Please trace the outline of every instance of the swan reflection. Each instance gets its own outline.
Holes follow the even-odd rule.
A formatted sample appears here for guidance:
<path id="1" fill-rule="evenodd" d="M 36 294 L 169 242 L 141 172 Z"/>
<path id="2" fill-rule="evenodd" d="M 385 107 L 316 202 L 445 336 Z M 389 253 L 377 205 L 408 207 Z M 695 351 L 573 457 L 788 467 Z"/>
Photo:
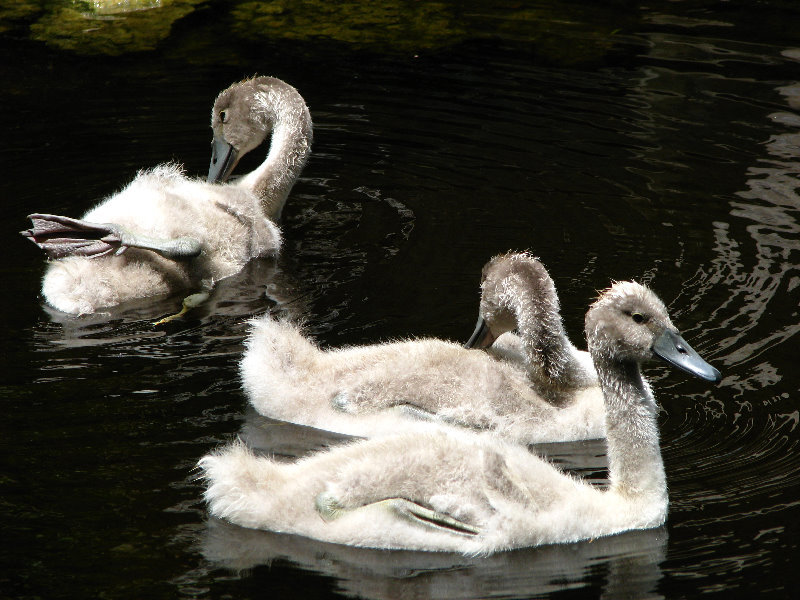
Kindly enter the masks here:
<path id="1" fill-rule="evenodd" d="M 665 557 L 667 534 L 665 528 L 631 532 L 581 543 L 558 545 L 500 553 L 484 558 L 472 558 L 446 553 L 371 550 L 326 543 L 295 536 L 243 528 L 212 518 L 201 536 L 201 552 L 213 565 L 238 572 L 240 577 L 250 576 L 256 567 L 286 560 L 306 570 L 336 578 L 339 589 L 348 596 L 373 599 L 436 598 L 477 598 L 497 594 L 499 590 L 507 597 L 522 597 L 583 588 L 600 588 L 602 597 L 637 597 L 660 598 L 657 589 L 662 576 L 660 565 Z"/>

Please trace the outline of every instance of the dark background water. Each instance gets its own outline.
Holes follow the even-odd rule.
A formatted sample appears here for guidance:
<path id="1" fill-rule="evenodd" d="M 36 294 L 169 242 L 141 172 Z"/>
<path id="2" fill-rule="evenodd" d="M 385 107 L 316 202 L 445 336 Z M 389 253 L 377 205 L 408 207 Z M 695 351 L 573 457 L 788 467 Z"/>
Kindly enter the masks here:
<path id="1" fill-rule="evenodd" d="M 137 12 L 94 12 L 66 1 L 13 3 L 0 7 L 0 76 L 3 237 L 2 369 L 0 598 L 34 598 L 479 597 L 793 597 L 797 590 L 800 477 L 797 340 L 800 293 L 800 8 L 793 2 L 512 2 L 258 3 L 233 0 L 139 1 Z M 480 268 L 492 255 L 511 249 L 529 249 L 544 259 L 560 291 L 566 327 L 580 346 L 587 304 L 613 279 L 644 280 L 663 297 L 683 335 L 725 375 L 717 388 L 656 366 L 647 369 L 663 409 L 660 422 L 671 504 L 667 526 L 584 543 L 503 553 L 485 558 L 350 549 L 208 521 L 193 467 L 202 454 L 238 434 L 280 455 L 296 456 L 338 440 L 338 436 L 265 420 L 248 410 L 236 372 L 249 317 L 271 310 L 303 318 L 311 334 L 327 347 L 425 334 L 463 341 L 475 323 Z M 38 289 L 45 262 L 35 247 L 16 235 L 33 211 L 79 215 L 145 168 L 172 159 L 203 176 L 209 160 L 209 109 L 218 90 L 255 72 L 282 77 L 304 94 L 315 122 L 314 153 L 284 211 L 285 247 L 280 259 L 259 261 L 217 286 L 211 301 L 182 320 L 154 329 L 152 320 L 178 309 L 180 298 L 158 298 L 82 318 L 65 317 L 43 306 Z M 604 445 L 593 441 L 541 447 L 553 460 L 601 484 L 605 475 Z M 243 173 L 264 157 L 259 151 L 238 169 Z"/>

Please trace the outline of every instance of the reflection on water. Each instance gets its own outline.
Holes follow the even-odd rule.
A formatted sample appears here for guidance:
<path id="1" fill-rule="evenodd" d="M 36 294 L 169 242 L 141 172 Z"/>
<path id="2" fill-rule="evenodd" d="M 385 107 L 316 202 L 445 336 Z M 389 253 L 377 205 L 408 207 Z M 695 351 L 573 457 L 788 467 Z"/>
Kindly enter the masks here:
<path id="1" fill-rule="evenodd" d="M 19 3 L 0 9 L 0 42 L 27 60 L 5 61 L 0 119 L 5 135 L 4 221 L 9 225 L 0 338 L 5 345 L 0 430 L 3 593 L 15 597 L 253 597 L 268 594 L 301 597 L 531 597 L 576 593 L 617 597 L 691 597 L 706 593 L 791 597 L 796 576 L 800 475 L 800 374 L 795 366 L 799 308 L 800 100 L 798 34 L 784 26 L 800 16 L 791 3 L 742 4 L 656 1 L 649 8 L 616 3 L 498 3 L 492 10 L 449 4 L 440 15 L 451 23 L 438 50 L 415 53 L 398 44 L 392 52 L 323 41 L 288 41 L 231 35 L 233 13 L 247 1 L 164 2 L 162 7 L 128 13 L 118 20 L 63 19 L 63 37 L 94 35 L 178 8 L 190 11 L 149 33 L 156 51 L 117 58 L 88 57 L 29 40 L 67 2 Z M 689 342 L 724 372 L 721 386 L 709 389 L 655 365 L 647 368 L 661 406 L 662 445 L 672 502 L 666 529 L 482 558 L 356 550 L 231 526 L 207 519 L 193 467 L 199 457 L 238 434 L 263 451 L 291 459 L 342 440 L 326 433 L 262 419 L 247 408 L 236 370 L 249 318 L 270 310 L 302 321 L 323 347 L 424 335 L 464 340 L 475 322 L 480 268 L 493 253 L 526 248 L 541 256 L 557 283 L 567 330 L 579 346 L 587 304 L 612 279 L 640 278 L 655 287 Z M 17 234 L 32 209 L 77 215 L 133 177 L 137 169 L 176 159 L 197 175 L 207 170 L 209 99 L 232 80 L 258 72 L 280 76 L 303 91 L 315 121 L 314 153 L 285 209 L 285 252 L 275 260 L 262 260 L 217 285 L 208 301 L 181 320 L 154 328 L 152 322 L 179 309 L 181 298 L 155 298 L 76 320 L 46 309 L 37 296 L 43 261 Z M 607 484 L 603 443 L 537 446 L 555 463 L 601 486 Z"/>
<path id="2" fill-rule="evenodd" d="M 800 257 L 796 256 L 800 248 L 800 225 L 796 217 L 800 214 L 800 198 L 798 194 L 800 169 L 800 133 L 795 132 L 800 125 L 800 116 L 794 113 L 779 112 L 766 115 L 772 122 L 795 131 L 772 135 L 765 145 L 769 157 L 760 158 L 757 164 L 748 168 L 748 191 L 736 193 L 740 200 L 731 202 L 731 216 L 746 221 L 745 227 L 755 246 L 755 251 L 747 257 L 754 262 L 746 275 L 742 271 L 742 254 L 728 251 L 728 262 L 718 266 L 728 279 L 728 287 L 736 289 L 730 303 L 742 302 L 745 306 L 738 314 L 718 321 L 721 329 L 733 329 L 737 335 L 724 339 L 720 344 L 723 348 L 736 347 L 727 357 L 730 364 L 758 362 L 759 371 L 769 371 L 776 375 L 774 367 L 763 361 L 764 354 L 771 348 L 787 341 L 800 330 L 796 310 L 800 296 L 796 290 L 800 281 Z M 800 105 L 800 89 L 797 84 L 777 89 L 795 109 Z M 769 315 L 770 331 L 758 340 L 744 338 Z M 724 236 L 726 224 L 719 224 L 719 246 L 737 246 Z M 741 391 L 757 388 L 742 381 L 738 386 Z M 773 306 L 777 306 L 790 308 L 787 312 Z M 739 259 L 735 262 L 730 260 L 732 254 Z"/>
<path id="3" fill-rule="evenodd" d="M 598 597 L 617 598 L 621 595 L 639 598 L 663 598 L 656 590 L 662 575 L 659 566 L 664 559 L 667 537 L 664 528 L 629 533 L 596 540 L 591 543 L 558 545 L 535 549 L 500 553 L 487 558 L 472 558 L 444 553 L 419 553 L 399 551 L 379 551 L 328 544 L 287 535 L 241 528 L 218 520 L 210 520 L 202 536 L 201 551 L 212 564 L 258 580 L 264 579 L 264 571 L 255 568 L 284 560 L 304 569 L 335 578 L 337 588 L 348 597 L 376 599 L 409 599 L 413 598 L 454 599 L 483 598 L 488 596 L 529 597 L 565 591 L 578 591 L 587 587 L 597 587 L 601 592 Z M 180 586 L 196 586 L 190 572 L 175 582 Z M 204 582 L 208 576 L 204 569 L 198 573 Z"/>
<path id="4" fill-rule="evenodd" d="M 276 259 L 260 259 L 252 261 L 239 273 L 223 280 L 211 290 L 208 298 L 188 313 L 183 319 L 159 325 L 154 324 L 161 318 L 177 312 L 181 308 L 182 297 L 160 297 L 135 300 L 78 318 L 43 305 L 50 322 L 40 324 L 39 330 L 34 332 L 35 345 L 42 351 L 47 351 L 48 345 L 71 348 L 87 346 L 103 346 L 124 356 L 125 352 L 141 352 L 143 340 L 154 340 L 152 347 L 145 352 L 170 354 L 170 346 L 177 333 L 184 335 L 194 330 L 210 333 L 203 325 L 208 324 L 212 316 L 217 326 L 222 327 L 270 309 L 298 318 L 303 314 L 304 291 L 301 286 L 282 270 Z"/>
<path id="5" fill-rule="evenodd" d="M 800 417 L 793 395 L 797 385 L 792 353 L 786 351 L 798 329 L 800 266 L 798 228 L 800 148 L 796 129 L 800 122 L 796 114 L 782 111 L 763 114 L 763 118 L 792 131 L 773 134 L 762 144 L 766 154 L 755 156 L 753 165 L 747 168 L 747 191 L 738 191 L 729 202 L 729 214 L 713 220 L 714 254 L 708 265 L 693 277 L 681 298 L 696 305 L 698 296 L 712 295 L 721 299 L 703 320 L 704 335 L 715 340 L 706 352 L 722 363 L 727 398 L 705 398 L 675 428 L 680 432 L 669 448 L 671 484 L 683 487 L 686 492 L 672 502 L 672 513 L 686 513 L 685 519 L 675 525 L 673 562 L 677 563 L 691 555 L 704 579 L 772 561 L 773 545 L 780 545 L 785 521 L 793 519 L 799 505 L 796 492 L 800 483 L 797 427 Z M 796 84 L 777 87 L 791 108 L 798 108 Z M 715 550 L 727 540 L 738 539 L 737 551 L 722 555 Z M 755 62 L 779 61 L 778 57 L 747 56 Z M 729 576 L 731 583 L 749 584 L 746 577 Z M 714 584 L 701 584 L 698 589 L 712 591 Z M 712 433 L 724 427 L 725 437 Z M 698 537 L 697 528 L 708 531 Z"/>

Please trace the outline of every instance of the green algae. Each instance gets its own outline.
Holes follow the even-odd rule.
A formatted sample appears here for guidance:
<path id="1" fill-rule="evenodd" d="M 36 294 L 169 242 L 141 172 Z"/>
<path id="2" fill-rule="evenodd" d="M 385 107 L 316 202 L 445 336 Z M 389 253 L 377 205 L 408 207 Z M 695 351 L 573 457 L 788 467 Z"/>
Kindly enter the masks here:
<path id="1" fill-rule="evenodd" d="M 173 24 L 193 11 L 195 5 L 204 0 L 145 0 L 113 1 L 94 0 L 88 1 L 51 3 L 47 12 L 30 27 L 31 38 L 65 50 L 70 50 L 80 54 L 101 54 L 114 56 L 128 53 L 154 50 L 159 43 L 170 35 Z"/>
<path id="2" fill-rule="evenodd" d="M 210 37 L 225 37 L 226 46 L 237 47 L 237 41 L 249 44 L 268 43 L 285 40 L 312 43 L 340 44 L 343 49 L 365 50 L 382 54 L 411 54 L 448 48 L 467 41 L 496 39 L 513 42 L 542 61 L 564 65 L 579 65 L 601 61 L 619 41 L 618 31 L 629 29 L 638 22 L 638 12 L 633 8 L 616 10 L 612 21 L 608 21 L 608 12 L 590 3 L 553 0 L 527 3 L 514 0 L 486 3 L 480 0 L 463 0 L 459 2 L 412 0 L 347 1 L 313 0 L 20 0 L 10 8 L 0 9 L 0 32 L 28 21 L 31 38 L 55 47 L 81 54 L 117 56 L 130 53 L 151 51 L 170 36 L 174 25 L 203 5 L 214 19 Z"/>

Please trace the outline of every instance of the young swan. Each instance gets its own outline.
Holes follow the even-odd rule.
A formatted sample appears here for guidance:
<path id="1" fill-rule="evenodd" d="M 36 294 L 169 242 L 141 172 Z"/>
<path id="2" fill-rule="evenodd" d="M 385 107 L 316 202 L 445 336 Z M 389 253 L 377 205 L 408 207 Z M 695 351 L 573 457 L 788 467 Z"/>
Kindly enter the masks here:
<path id="1" fill-rule="evenodd" d="M 616 283 L 593 304 L 586 317 L 586 335 L 605 400 L 610 485 L 605 491 L 565 474 L 517 444 L 454 430 L 400 435 L 351 443 L 287 464 L 252 455 L 240 442 L 205 457 L 198 463 L 209 486 L 205 493 L 212 514 L 242 526 L 298 534 L 329 542 L 379 548 L 461 552 L 469 555 L 506 549 L 595 538 L 628 530 L 653 528 L 665 522 L 668 500 L 656 419 L 657 407 L 650 388 L 641 374 L 640 363 L 657 356 L 705 380 L 719 381 L 720 373 L 701 359 L 676 331 L 661 301 L 648 289 L 634 282 Z"/>
<path id="2" fill-rule="evenodd" d="M 276 253 L 281 245 L 281 234 L 275 222 L 311 151 L 312 121 L 303 99 L 293 87 L 273 77 L 259 77 L 237 83 L 220 93 L 215 102 L 211 122 L 214 133 L 212 158 L 207 182 L 186 177 L 179 165 L 167 164 L 142 172 L 126 187 L 91 210 L 80 220 L 44 214 L 29 215 L 35 227 L 22 233 L 43 248 L 54 261 L 48 267 L 41 289 L 47 303 L 66 313 L 85 314 L 129 300 L 213 285 L 215 281 L 237 273 L 252 258 Z M 235 183 L 218 185 L 227 179 L 240 157 L 266 140 L 271 139 L 269 153 L 261 166 Z"/>
<path id="3" fill-rule="evenodd" d="M 542 263 L 528 254 L 509 254 L 493 258 L 483 269 L 481 313 L 496 337 L 516 327 L 520 337 L 505 333 L 503 354 L 512 357 L 504 360 L 439 339 L 421 339 L 324 351 L 304 337 L 296 325 L 267 316 L 254 321 L 240 368 L 245 389 L 255 409 L 266 416 L 346 434 L 368 437 L 397 433 L 398 427 L 431 428 L 431 422 L 443 422 L 477 430 L 491 430 L 511 440 L 529 443 L 600 438 L 604 436 L 603 401 L 589 353 L 577 351 L 568 340 L 561 321 L 556 290 Z"/>

